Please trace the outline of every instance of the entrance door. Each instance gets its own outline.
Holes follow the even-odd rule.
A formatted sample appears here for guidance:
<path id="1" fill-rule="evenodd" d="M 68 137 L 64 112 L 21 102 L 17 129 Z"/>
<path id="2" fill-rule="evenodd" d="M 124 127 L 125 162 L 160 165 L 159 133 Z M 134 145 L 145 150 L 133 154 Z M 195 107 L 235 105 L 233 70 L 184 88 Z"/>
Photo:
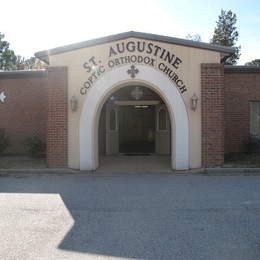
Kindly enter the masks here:
<path id="1" fill-rule="evenodd" d="M 149 154 L 155 152 L 155 139 L 154 135 L 155 125 L 155 105 L 146 105 L 140 104 L 138 105 L 124 105 L 120 106 L 119 115 L 119 152 L 129 154 Z"/>
<path id="2" fill-rule="evenodd" d="M 156 108 L 156 117 L 155 146 L 155 152 L 158 154 L 162 154 L 169 155 L 170 153 L 171 140 L 170 135 L 171 137 L 170 122 L 169 117 L 167 109 L 165 105 L 157 105 Z"/>
<path id="3" fill-rule="evenodd" d="M 106 153 L 107 155 L 118 154 L 119 152 L 119 138 L 118 119 L 118 107 L 114 105 L 107 105 L 106 108 Z"/>

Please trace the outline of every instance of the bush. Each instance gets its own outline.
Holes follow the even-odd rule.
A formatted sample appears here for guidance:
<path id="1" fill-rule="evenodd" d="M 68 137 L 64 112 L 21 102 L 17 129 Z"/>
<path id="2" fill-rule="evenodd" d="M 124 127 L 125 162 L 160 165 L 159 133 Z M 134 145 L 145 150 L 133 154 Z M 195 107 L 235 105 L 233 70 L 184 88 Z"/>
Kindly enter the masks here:
<path id="1" fill-rule="evenodd" d="M 10 144 L 10 137 L 6 134 L 4 130 L 0 128 L 0 156 L 3 156 L 5 151 L 8 147 Z"/>
<path id="2" fill-rule="evenodd" d="M 260 153 L 260 141 L 259 137 L 258 137 L 255 135 L 250 133 L 250 134 L 248 138 L 244 143 L 246 151 L 250 154 L 256 154 Z"/>
<path id="3" fill-rule="evenodd" d="M 228 152 L 230 153 L 225 153 L 224 157 L 225 163 L 229 163 L 231 162 L 244 160 L 246 157 L 247 156 L 243 153 L 239 152 Z"/>
<path id="4" fill-rule="evenodd" d="M 26 148 L 28 152 L 31 157 L 35 157 L 43 155 L 46 149 L 46 144 L 42 141 L 40 137 L 36 136 L 28 136 L 24 138 L 24 140 L 20 143 Z"/>

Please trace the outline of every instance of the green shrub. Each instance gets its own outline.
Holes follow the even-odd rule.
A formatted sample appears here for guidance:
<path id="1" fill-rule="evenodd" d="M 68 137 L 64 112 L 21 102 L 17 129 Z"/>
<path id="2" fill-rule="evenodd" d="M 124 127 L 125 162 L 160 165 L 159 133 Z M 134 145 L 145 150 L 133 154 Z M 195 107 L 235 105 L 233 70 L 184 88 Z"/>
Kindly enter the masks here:
<path id="1" fill-rule="evenodd" d="M 35 157 L 43 155 L 46 149 L 46 145 L 44 141 L 39 137 L 35 135 L 33 136 L 29 136 L 25 137 L 23 141 L 21 143 L 27 150 L 29 154 L 31 157 Z"/>
<path id="2" fill-rule="evenodd" d="M 229 163 L 231 162 L 244 160 L 246 157 L 246 155 L 244 153 L 240 152 L 228 152 L 230 153 L 225 153 L 224 157 L 225 163 Z"/>
<path id="3" fill-rule="evenodd" d="M 244 145 L 247 152 L 251 154 L 259 154 L 260 152 L 260 139 L 255 135 L 250 133 L 246 141 L 244 141 Z"/>
<path id="4" fill-rule="evenodd" d="M 6 134 L 4 130 L 0 128 L 0 156 L 3 156 L 5 151 L 8 147 L 10 144 L 10 137 Z"/>

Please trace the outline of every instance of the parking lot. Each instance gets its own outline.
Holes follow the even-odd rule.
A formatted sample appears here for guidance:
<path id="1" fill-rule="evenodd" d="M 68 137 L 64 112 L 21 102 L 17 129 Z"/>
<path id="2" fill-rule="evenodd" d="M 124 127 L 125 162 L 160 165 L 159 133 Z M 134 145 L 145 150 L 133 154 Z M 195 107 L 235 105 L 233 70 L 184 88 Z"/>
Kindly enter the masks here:
<path id="1" fill-rule="evenodd" d="M 69 174 L 12 174 L 0 178 L 0 259 L 208 259 L 260 259 L 260 176 L 212 176 L 185 174 L 149 174 L 144 172 L 137 174 L 85 174 L 81 173 Z"/>

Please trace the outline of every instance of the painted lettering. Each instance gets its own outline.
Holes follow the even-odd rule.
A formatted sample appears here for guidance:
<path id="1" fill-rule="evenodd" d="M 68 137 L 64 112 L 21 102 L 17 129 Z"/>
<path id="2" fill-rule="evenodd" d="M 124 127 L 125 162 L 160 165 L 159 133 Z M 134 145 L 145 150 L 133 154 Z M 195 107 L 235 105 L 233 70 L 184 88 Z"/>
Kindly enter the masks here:
<path id="1" fill-rule="evenodd" d="M 161 59 L 163 59 L 163 56 L 166 50 L 164 49 L 163 48 L 162 54 L 160 56 Z"/>
<path id="2" fill-rule="evenodd" d="M 152 66 L 154 66 L 155 59 L 151 58 L 147 56 L 144 57 L 140 55 L 136 56 L 137 55 L 133 55 L 129 56 L 126 56 L 114 59 L 115 60 L 111 60 L 108 62 L 108 66 L 111 68 L 121 65 L 131 63 L 143 63 Z"/>
<path id="3" fill-rule="evenodd" d="M 185 85 L 181 87 L 178 89 L 182 92 L 180 93 L 185 93 L 183 92 L 187 91 L 187 89 Z"/>
<path id="4" fill-rule="evenodd" d="M 99 76 L 105 72 L 105 68 L 102 64 L 101 66 L 97 67 L 99 66 L 94 67 L 94 69 L 93 73 L 89 76 L 87 80 L 84 84 L 84 88 L 83 86 L 80 90 L 80 92 L 83 96 L 84 95 L 88 92 L 87 91 L 92 85 Z"/>
<path id="5" fill-rule="evenodd" d="M 85 95 L 87 92 L 87 90 L 83 87 L 80 89 L 80 93 L 83 95 Z"/>
<path id="6" fill-rule="evenodd" d="M 155 44 L 151 42 L 130 40 L 131 41 L 125 41 L 119 42 L 114 45 L 112 43 L 109 49 L 109 60 L 107 64 L 110 69 L 127 64 L 135 63 L 149 65 L 147 66 L 155 67 L 168 77 L 179 89 L 181 93 L 187 91 L 187 88 L 177 74 L 176 75 L 175 69 L 178 69 L 182 61 L 176 54 L 163 48 L 159 45 L 155 45 Z M 93 56 L 83 64 L 83 67 L 87 73 L 89 73 L 83 87 L 80 90 L 80 94 L 85 95 L 88 90 L 102 74 L 106 71 L 104 66 L 100 64 L 102 63 Z M 124 56 L 123 53 L 132 53 L 132 55 L 128 55 Z M 115 56 L 118 57 L 111 58 Z M 163 62 L 158 62 L 161 60 Z"/>
<path id="7" fill-rule="evenodd" d="M 126 48 L 129 52 L 134 52 L 136 48 L 135 47 L 135 43 L 131 41 L 127 43 Z"/>
<path id="8" fill-rule="evenodd" d="M 117 54 L 113 48 L 111 47 L 110 46 L 109 57 L 113 56 L 111 55 L 116 55 Z"/>
<path id="9" fill-rule="evenodd" d="M 117 50 L 119 53 L 123 53 L 125 50 L 124 42 L 121 43 L 122 47 L 121 50 L 119 44 L 116 44 L 117 48 Z"/>
<path id="10" fill-rule="evenodd" d="M 151 43 L 149 43 L 148 46 L 148 50 L 146 52 L 147 54 L 151 54 L 152 52 L 152 48 L 153 44 Z"/>
<path id="11" fill-rule="evenodd" d="M 161 50 L 161 47 L 160 47 L 156 45 L 155 44 L 154 49 L 155 49 L 154 56 L 157 56 L 158 51 Z"/>
<path id="12" fill-rule="evenodd" d="M 187 89 L 183 82 L 174 71 L 163 63 L 161 63 L 158 65 L 158 69 L 164 73 L 164 74 L 168 76 L 170 80 L 174 82 L 175 84 L 179 89 L 181 93 L 183 93 L 188 90 Z"/>
<path id="13" fill-rule="evenodd" d="M 172 61 L 175 56 L 174 54 L 171 54 L 168 50 L 164 58 L 165 61 L 171 64 Z"/>
<path id="14" fill-rule="evenodd" d="M 83 65 L 83 67 L 88 71 L 86 72 L 90 72 L 94 66 L 98 65 L 97 64 L 95 60 L 95 57 L 94 56 L 87 61 L 89 62 L 85 62 Z"/>
<path id="15" fill-rule="evenodd" d="M 182 61 L 182 60 L 177 57 L 176 57 L 175 61 L 172 63 L 172 67 L 173 66 L 177 69 L 178 69 L 178 65 L 183 62 Z"/>
<path id="16" fill-rule="evenodd" d="M 141 42 L 137 42 L 137 48 L 139 52 L 143 52 L 145 48 L 145 42 L 142 42 L 142 49 L 141 46 Z"/>
<path id="17" fill-rule="evenodd" d="M 134 52 L 137 51 L 141 53 L 145 51 L 148 54 L 150 54 L 161 59 L 165 61 L 171 65 L 176 69 L 178 69 L 180 64 L 182 63 L 182 60 L 174 54 L 167 50 L 162 48 L 158 45 L 154 45 L 153 43 L 148 43 L 144 41 L 143 42 L 139 41 L 135 42 L 136 41 L 128 41 L 130 42 L 125 42 L 117 43 L 115 49 L 111 46 L 109 50 L 109 57 L 124 53 L 126 51 L 130 52 Z M 121 63 L 128 63 L 128 61 L 123 62 L 121 58 Z M 118 61 L 117 64 L 118 66 Z"/>

